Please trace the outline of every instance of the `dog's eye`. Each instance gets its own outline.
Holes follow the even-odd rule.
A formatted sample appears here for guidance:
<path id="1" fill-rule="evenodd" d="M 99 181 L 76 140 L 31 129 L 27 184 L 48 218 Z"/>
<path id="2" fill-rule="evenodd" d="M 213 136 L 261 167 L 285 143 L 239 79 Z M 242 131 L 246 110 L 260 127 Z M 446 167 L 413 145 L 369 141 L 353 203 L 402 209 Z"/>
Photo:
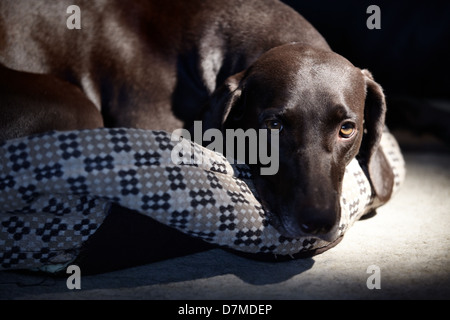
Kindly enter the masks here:
<path id="1" fill-rule="evenodd" d="M 280 120 L 274 119 L 269 119 L 271 120 L 266 120 L 265 122 L 267 129 L 272 130 L 276 130 L 281 131 L 283 129 L 283 125 Z"/>
<path id="2" fill-rule="evenodd" d="M 351 137 L 354 134 L 355 130 L 355 126 L 353 123 L 347 122 L 341 125 L 339 133 L 340 137 L 347 139 Z"/>

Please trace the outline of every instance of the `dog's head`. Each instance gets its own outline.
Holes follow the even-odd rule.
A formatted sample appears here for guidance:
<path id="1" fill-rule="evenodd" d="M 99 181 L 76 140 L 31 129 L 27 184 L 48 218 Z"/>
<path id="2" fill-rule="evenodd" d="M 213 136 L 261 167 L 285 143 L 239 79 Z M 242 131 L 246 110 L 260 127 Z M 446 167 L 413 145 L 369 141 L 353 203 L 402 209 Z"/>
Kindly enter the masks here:
<path id="1" fill-rule="evenodd" d="M 255 183 L 262 202 L 274 213 L 273 224 L 286 237 L 314 235 L 330 241 L 336 239 L 340 217 L 340 197 L 345 168 L 356 156 L 369 176 L 377 196 L 383 200 L 390 195 L 392 187 L 392 176 L 380 180 L 380 173 L 385 167 L 386 160 L 377 150 L 383 129 L 386 109 L 384 96 L 381 87 L 375 83 L 369 71 L 356 68 L 344 58 L 335 53 L 317 50 L 300 44 L 287 44 L 268 51 L 246 70 L 227 79 L 223 86 L 217 89 L 203 118 L 204 128 L 232 128 L 277 130 L 279 135 L 279 170 L 275 175 L 256 176 Z"/>

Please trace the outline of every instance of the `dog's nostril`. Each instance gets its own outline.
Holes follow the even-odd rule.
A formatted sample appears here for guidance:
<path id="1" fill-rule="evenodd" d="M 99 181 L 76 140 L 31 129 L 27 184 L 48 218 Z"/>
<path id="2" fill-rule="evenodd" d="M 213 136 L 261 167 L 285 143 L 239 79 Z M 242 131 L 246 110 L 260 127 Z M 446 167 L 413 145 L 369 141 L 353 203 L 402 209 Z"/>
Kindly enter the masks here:
<path id="1" fill-rule="evenodd" d="M 309 222 L 310 223 L 302 223 L 300 226 L 303 232 L 313 235 L 321 234 L 325 234 L 329 232 L 331 228 L 331 226 Z"/>

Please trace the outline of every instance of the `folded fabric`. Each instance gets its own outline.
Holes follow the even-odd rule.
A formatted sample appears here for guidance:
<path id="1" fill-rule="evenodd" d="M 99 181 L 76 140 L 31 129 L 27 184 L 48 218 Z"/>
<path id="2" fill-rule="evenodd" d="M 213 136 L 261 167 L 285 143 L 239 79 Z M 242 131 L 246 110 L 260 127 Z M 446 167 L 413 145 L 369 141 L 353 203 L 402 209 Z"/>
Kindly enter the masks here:
<path id="1" fill-rule="evenodd" d="M 84 242 L 97 230 L 104 220 L 112 203 L 135 210 L 160 222 L 190 235 L 218 245 L 249 254 L 266 253 L 284 256 L 330 246 L 330 242 L 313 237 L 290 239 L 284 237 L 268 222 L 266 209 L 261 205 L 254 187 L 250 170 L 246 165 L 230 164 L 224 156 L 187 140 L 183 140 L 194 152 L 194 156 L 201 156 L 203 160 L 200 164 L 189 161 L 174 163 L 170 154 L 178 140 L 171 141 L 171 134 L 166 132 L 134 129 L 103 129 L 47 133 L 3 142 L 0 147 L 0 269 L 24 269 L 45 268 L 56 265 L 67 265 L 76 258 Z M 341 199 L 340 237 L 360 217 L 383 203 L 374 200 L 370 184 L 357 161 L 353 160 L 346 168 Z M 394 137 L 387 130 L 383 135 L 380 146 L 388 159 L 395 177 L 394 193 L 403 182 L 405 173 L 403 157 Z"/>

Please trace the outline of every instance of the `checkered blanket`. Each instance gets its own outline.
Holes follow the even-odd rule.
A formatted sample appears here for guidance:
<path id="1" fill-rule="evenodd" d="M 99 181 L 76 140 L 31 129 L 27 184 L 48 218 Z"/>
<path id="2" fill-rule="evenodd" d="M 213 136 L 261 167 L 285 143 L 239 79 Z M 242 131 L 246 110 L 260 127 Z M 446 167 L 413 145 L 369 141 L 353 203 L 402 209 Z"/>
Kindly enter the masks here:
<path id="1" fill-rule="evenodd" d="M 190 235 L 221 246 L 248 253 L 267 253 L 275 255 L 291 255 L 304 251 L 328 247 L 330 243 L 314 237 L 286 239 L 268 221 L 269 212 L 261 205 L 253 185 L 250 170 L 244 165 L 232 165 L 221 155 L 189 141 L 192 149 L 208 160 L 200 164 L 185 163 L 175 164 L 171 159 L 171 151 L 175 145 L 168 132 L 131 129 L 104 129 L 48 133 L 7 141 L 0 145 L 0 269 L 44 269 L 49 266 L 65 266 L 76 258 L 83 244 L 101 225 L 108 213 L 111 203 L 117 203 Z M 370 184 L 357 161 L 353 160 L 346 169 L 341 200 L 340 237 L 360 217 L 382 203 L 375 201 Z M 395 176 L 394 193 L 404 180 L 404 163 L 399 147 L 390 132 L 385 132 L 381 142 L 381 147 L 388 159 Z"/>

